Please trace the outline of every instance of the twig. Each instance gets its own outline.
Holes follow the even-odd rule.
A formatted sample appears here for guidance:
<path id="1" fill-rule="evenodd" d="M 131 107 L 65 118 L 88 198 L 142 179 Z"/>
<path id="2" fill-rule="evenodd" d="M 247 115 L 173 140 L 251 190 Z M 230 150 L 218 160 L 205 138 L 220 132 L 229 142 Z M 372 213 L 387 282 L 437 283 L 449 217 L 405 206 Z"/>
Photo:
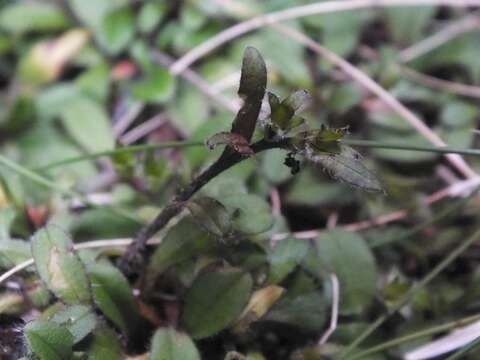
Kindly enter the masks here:
<path id="1" fill-rule="evenodd" d="M 113 132 L 116 137 L 118 137 L 129 127 L 144 108 L 145 104 L 141 102 L 133 103 L 128 109 L 126 109 L 124 114 L 119 117 L 118 121 L 114 122 L 113 127 Z"/>
<path id="2" fill-rule="evenodd" d="M 180 75 L 193 84 L 198 88 L 206 95 L 212 99 L 220 105 L 225 108 L 232 112 L 237 112 L 240 107 L 239 103 L 235 101 L 229 99 L 220 93 L 214 90 L 210 84 L 193 71 L 189 69 L 184 69 Z M 153 60 L 159 64 L 166 66 L 171 66 L 174 62 L 172 58 L 168 55 L 157 50 L 153 50 L 151 54 Z"/>
<path id="3" fill-rule="evenodd" d="M 235 86 L 239 83 L 240 76 L 240 72 L 234 72 L 215 82 L 211 85 L 212 90 L 217 94 L 227 89 L 231 88 Z"/>
<path id="4" fill-rule="evenodd" d="M 204 143 L 200 141 L 174 141 L 168 142 L 134 145 L 120 147 L 110 150 L 83 155 L 62 160 L 57 162 L 53 162 L 44 166 L 34 169 L 37 171 L 43 171 L 61 166 L 83 161 L 96 159 L 100 157 L 107 156 L 111 156 L 119 154 L 131 153 L 150 150 L 156 149 L 179 148 L 197 146 L 204 146 Z"/>
<path id="5" fill-rule="evenodd" d="M 466 196 L 472 193 L 480 184 L 480 180 L 476 178 L 461 181 L 442 189 L 426 197 L 424 201 L 424 204 L 429 206 L 447 197 Z M 352 232 L 364 230 L 374 226 L 384 225 L 391 222 L 398 221 L 404 218 L 409 214 L 409 210 L 405 209 L 401 209 L 388 214 L 384 214 L 377 217 L 361 221 L 343 225 L 338 225 L 339 228 Z M 306 240 L 313 239 L 319 236 L 324 229 L 319 229 L 317 230 L 309 230 L 291 233 L 279 233 L 275 234 L 271 237 L 272 245 L 291 236 L 295 237 L 297 239 L 302 239 Z"/>
<path id="6" fill-rule="evenodd" d="M 480 98 L 480 87 L 458 83 L 446 80 L 441 79 L 424 74 L 423 74 L 405 66 L 401 66 L 400 69 L 405 76 L 411 80 L 435 89 L 438 89 L 455 94 L 468 97 L 476 98 Z"/>
<path id="7" fill-rule="evenodd" d="M 280 215 L 281 213 L 281 200 L 279 192 L 277 188 L 272 188 L 272 190 L 270 192 L 270 196 L 272 212 L 273 215 Z"/>
<path id="8" fill-rule="evenodd" d="M 113 239 L 97 240 L 85 242 L 78 244 L 74 244 L 74 250 L 90 249 L 97 248 L 105 248 L 124 247 L 129 245 L 133 240 L 129 238 L 122 238 L 120 239 Z M 34 264 L 34 260 L 31 258 L 20 263 L 11 269 L 0 275 L 0 285 L 9 278 L 15 274 L 25 269 Z M 147 243 L 147 245 L 158 245 L 162 240 L 158 238 L 151 238 Z"/>
<path id="9" fill-rule="evenodd" d="M 17 265 L 1 275 L 0 278 L 0 284 L 15 274 L 23 270 L 32 265 L 33 265 L 34 261 L 33 259 L 29 259 Z"/>
<path id="10" fill-rule="evenodd" d="M 327 219 L 326 228 L 328 229 L 332 229 L 336 227 L 338 222 L 338 216 L 339 218 L 338 212 L 334 211 L 335 212 L 330 213 Z"/>
<path id="11" fill-rule="evenodd" d="M 271 25 L 280 22 L 292 19 L 324 13 L 328 13 L 367 8 L 399 6 L 413 6 L 442 5 L 454 7 L 459 7 L 480 6 L 480 0 L 344 0 L 342 1 L 329 1 L 300 6 L 288 8 L 288 9 L 257 16 L 249 20 L 244 21 L 233 26 L 219 33 L 191 50 L 171 65 L 170 69 L 173 74 L 179 74 L 184 71 L 200 58 L 222 45 L 242 35 L 267 25 Z"/>
<path id="12" fill-rule="evenodd" d="M 128 145 L 138 140 L 164 125 L 167 121 L 167 114 L 161 113 L 156 115 L 150 119 L 144 122 L 121 136 L 119 140 L 122 144 Z"/>
<path id="13" fill-rule="evenodd" d="M 477 15 L 471 15 L 453 22 L 438 32 L 431 36 L 405 49 L 400 52 L 398 58 L 401 62 L 406 63 L 411 61 L 427 53 L 460 35 L 480 28 L 480 17 Z"/>
<path id="14" fill-rule="evenodd" d="M 338 278 L 335 273 L 330 273 L 330 277 L 332 297 L 332 307 L 331 312 L 330 323 L 328 328 L 322 336 L 318 342 L 318 345 L 322 345 L 325 344 L 336 329 L 337 325 L 338 317 L 339 306 L 340 296 L 340 290 Z"/>

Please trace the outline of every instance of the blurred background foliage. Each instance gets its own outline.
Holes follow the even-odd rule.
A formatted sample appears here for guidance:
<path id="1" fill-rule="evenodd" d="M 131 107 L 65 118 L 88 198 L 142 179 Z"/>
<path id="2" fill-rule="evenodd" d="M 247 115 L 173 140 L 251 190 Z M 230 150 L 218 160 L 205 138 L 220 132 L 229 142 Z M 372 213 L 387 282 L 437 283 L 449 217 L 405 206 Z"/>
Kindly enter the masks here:
<path id="1" fill-rule="evenodd" d="M 153 150 L 73 162 L 68 159 L 136 144 L 150 144 L 183 140 L 203 141 L 215 133 L 228 130 L 239 104 L 237 92 L 242 52 L 246 46 L 255 46 L 267 61 L 268 89 L 283 97 L 297 89 L 308 89 L 313 103 L 303 114 L 311 126 L 350 127 L 350 137 L 411 145 L 430 145 L 409 123 L 331 63 L 269 26 L 231 41 L 195 63 L 191 69 L 175 76 L 168 67 L 184 54 L 226 28 L 252 16 L 310 3 L 306 1 L 208 0 L 161 1 L 93 0 L 49 1 L 4 1 L 0 1 L 0 155 L 42 176 L 48 183 L 0 164 L 0 266 L 4 271 L 31 257 L 29 237 L 47 222 L 55 223 L 71 235 L 75 243 L 94 240 L 132 238 L 143 223 L 150 222 L 174 192 L 221 154 L 201 146 Z M 87 322 L 85 333 L 61 341 L 91 355 L 106 343 L 116 352 L 132 355 L 147 352 L 153 332 L 152 358 L 198 359 L 197 350 L 207 359 L 222 359 L 233 349 L 252 359 L 325 358 L 350 344 L 373 320 L 395 305 L 408 290 L 478 226 L 478 202 L 447 197 L 438 201 L 430 196 L 462 179 L 441 154 L 387 149 L 360 149 L 384 185 L 388 195 L 370 194 L 331 180 L 322 170 L 305 163 L 295 177 L 284 164 L 285 150 L 275 150 L 255 156 L 215 178 L 201 192 L 223 203 L 245 238 L 229 243 L 214 241 L 209 228 L 204 228 L 187 216 L 171 227 L 152 257 L 146 279 L 130 286 L 141 290 L 134 306 L 127 294 L 126 307 L 139 307 L 147 336 L 126 335 L 131 324 L 119 314 L 106 314 L 109 324 Z M 475 9 L 426 6 L 378 8 L 313 15 L 285 22 L 360 68 L 409 108 L 452 147 L 472 148 L 478 145 L 480 66 L 480 17 Z M 453 263 L 361 345 L 363 349 L 406 334 L 478 313 L 479 248 L 476 244 Z M 28 271 L 3 284 L 0 294 L 0 321 L 4 334 L 36 316 L 53 302 L 35 273 Z M 121 249 L 79 251 L 83 262 L 108 262 L 93 270 L 96 281 L 118 281 L 128 292 L 129 286 L 107 259 L 120 254 Z M 310 350 L 327 327 L 332 302 L 328 271 L 334 271 L 340 282 L 340 324 L 325 347 Z M 261 320 L 232 325 L 241 314 L 254 291 L 271 285 L 282 288 L 261 296 L 269 311 L 256 315 Z M 397 359 L 410 349 L 430 339 L 431 335 L 363 357 L 367 359 Z M 417 54 L 418 45 L 457 23 L 471 25 L 435 46 Z M 58 330 L 51 322 L 30 324 L 26 335 Z M 404 210 L 394 223 L 381 226 L 363 221 L 374 218 L 381 222 L 394 211 Z M 176 340 L 184 344 L 164 358 L 161 350 Z M 451 83 L 468 85 L 472 93 L 458 93 Z M 125 334 L 118 345 L 112 326 Z M 479 172 L 480 162 L 474 156 L 467 160 Z M 435 219 L 454 204 L 457 211 Z M 211 306 L 219 312 L 202 317 Z M 166 325 L 187 331 L 185 336 Z M 478 350 L 467 359 L 480 357 Z"/>

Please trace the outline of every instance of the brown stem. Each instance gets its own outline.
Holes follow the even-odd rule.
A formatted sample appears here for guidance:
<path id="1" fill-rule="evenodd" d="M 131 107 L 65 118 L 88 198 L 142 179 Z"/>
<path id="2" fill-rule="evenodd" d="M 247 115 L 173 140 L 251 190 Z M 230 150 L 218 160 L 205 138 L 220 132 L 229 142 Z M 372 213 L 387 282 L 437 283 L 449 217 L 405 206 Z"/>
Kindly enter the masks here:
<path id="1" fill-rule="evenodd" d="M 169 202 L 152 222 L 141 229 L 133 242 L 128 247 L 118 264 L 123 273 L 130 275 L 136 275 L 141 274 L 147 263 L 148 255 L 146 244 L 148 240 L 156 233 L 166 226 L 168 222 L 182 211 L 185 203 L 199 190 L 212 179 L 224 171 L 247 158 L 238 153 L 226 149 L 220 158 L 203 172 L 193 179 L 191 183 L 186 187 L 180 190 L 174 198 Z M 288 141 L 282 140 L 273 142 L 261 140 L 252 145 L 251 148 L 255 154 L 265 150 L 276 148 L 284 148 L 288 146 Z"/>

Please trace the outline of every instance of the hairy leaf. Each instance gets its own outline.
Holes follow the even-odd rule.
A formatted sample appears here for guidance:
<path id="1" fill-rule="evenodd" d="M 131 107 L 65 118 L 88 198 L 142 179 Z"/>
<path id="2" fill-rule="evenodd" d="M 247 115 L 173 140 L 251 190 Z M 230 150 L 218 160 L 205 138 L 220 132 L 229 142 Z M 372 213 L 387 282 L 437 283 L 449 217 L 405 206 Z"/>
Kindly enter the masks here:
<path id="1" fill-rule="evenodd" d="M 311 101 L 311 97 L 307 90 L 302 89 L 296 91 L 292 93 L 286 98 L 282 102 L 283 105 L 290 109 L 293 113 L 297 114 L 304 110 L 304 108 L 308 106 L 310 101 Z"/>
<path id="2" fill-rule="evenodd" d="M 45 284 L 54 294 L 68 304 L 83 304 L 91 302 L 91 298 L 90 285 L 83 265 L 78 257 L 73 250 L 73 243 L 66 233 L 56 226 L 52 225 L 47 225 L 46 227 L 38 231 L 34 236 L 32 240 L 32 253 L 38 273 Z"/>
<path id="3" fill-rule="evenodd" d="M 384 192 L 383 188 L 376 176 L 363 164 L 361 155 L 351 147 L 344 145 L 339 145 L 340 149 L 339 153 L 326 153 L 319 150 L 307 143 L 305 154 L 306 158 L 322 167 L 334 179 L 362 189 L 367 191 L 378 192 Z"/>
<path id="4" fill-rule="evenodd" d="M 73 342 L 75 344 L 87 336 L 96 326 L 96 316 L 93 310 L 90 306 L 80 305 L 73 305 L 60 310 L 54 314 L 52 316 L 49 320 L 66 327 L 73 336 Z"/>

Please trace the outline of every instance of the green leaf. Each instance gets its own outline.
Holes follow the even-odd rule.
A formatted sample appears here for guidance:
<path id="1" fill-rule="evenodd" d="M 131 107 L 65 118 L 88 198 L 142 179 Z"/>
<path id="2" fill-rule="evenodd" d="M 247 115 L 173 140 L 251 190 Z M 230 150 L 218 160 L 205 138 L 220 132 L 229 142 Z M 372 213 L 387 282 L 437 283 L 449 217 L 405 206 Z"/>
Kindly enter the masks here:
<path id="1" fill-rule="evenodd" d="M 343 205 L 352 203 L 355 199 L 354 193 L 348 190 L 347 185 L 329 181 L 323 181 L 311 168 L 306 168 L 294 177 L 294 182 L 288 191 L 286 198 L 286 202 L 293 205 L 314 206 L 330 204 L 338 204 Z"/>
<path id="2" fill-rule="evenodd" d="M 41 117 L 49 120 L 59 116 L 64 109 L 72 102 L 74 102 L 77 97 L 81 96 L 78 87 L 70 82 L 57 82 L 43 89 L 35 98 L 35 107 Z"/>
<path id="3" fill-rule="evenodd" d="M 73 12 L 79 18 L 81 22 L 85 24 L 89 27 L 93 29 L 98 29 L 102 26 L 102 22 L 105 16 L 110 12 L 127 3 L 125 0 L 97 1 L 99 0 L 70 0 L 70 4 Z"/>
<path id="4" fill-rule="evenodd" d="M 265 63 L 259 51 L 253 47 L 247 47 L 244 52 L 243 56 L 240 83 L 238 93 L 240 96 L 244 96 L 248 98 L 263 98 L 265 91 L 267 76 Z"/>
<path id="5" fill-rule="evenodd" d="M 422 7 L 394 7 L 385 9 L 387 19 L 386 23 L 394 40 L 404 45 L 417 41 L 422 38 L 424 29 L 427 25 L 434 14 L 436 10 L 434 6 L 426 6 Z"/>
<path id="6" fill-rule="evenodd" d="M 479 112 L 477 107 L 467 102 L 459 101 L 451 101 L 446 104 L 443 108 L 440 116 L 441 118 L 442 124 L 446 125 L 448 128 L 467 127 L 471 127 L 473 123 Z"/>
<path id="7" fill-rule="evenodd" d="M 212 336 L 225 328 L 235 320 L 240 315 L 247 303 L 252 289 L 252 280 L 249 274 L 238 270 L 232 269 L 219 272 L 212 272 L 202 274 L 196 278 L 192 286 L 187 292 L 185 298 L 185 305 L 182 317 L 182 321 L 191 336 L 195 338 L 202 338 Z"/>
<path id="8" fill-rule="evenodd" d="M 10 234 L 10 229 L 16 214 L 14 209 L 9 207 L 0 208 L 0 268 L 9 268 L 14 266 L 17 264 L 30 258 L 31 256 L 30 246 L 26 241 L 11 239 Z M 0 184 L 0 193 L 1 191 L 1 182 Z"/>
<path id="9" fill-rule="evenodd" d="M 378 179 L 362 162 L 362 158 L 360 154 L 349 146 L 343 145 L 340 146 L 340 152 L 332 154 L 320 152 L 308 145 L 305 155 L 309 160 L 319 165 L 334 179 L 362 189 L 367 191 L 378 192 L 383 192 L 384 190 Z"/>
<path id="10" fill-rule="evenodd" d="M 128 7 L 123 7 L 114 10 L 105 15 L 98 33 L 102 46 L 111 54 L 113 55 L 117 54 L 123 50 L 133 38 L 134 32 L 134 18 L 132 10 Z"/>
<path id="11" fill-rule="evenodd" d="M 69 23 L 60 9 L 51 4 L 38 2 L 30 3 L 12 2 L 11 4 L 2 8 L 0 12 L 0 28 L 10 33 L 20 34 L 30 31 L 50 31 L 65 29 Z"/>
<path id="12" fill-rule="evenodd" d="M 348 57 L 355 49 L 362 34 L 362 28 L 368 21 L 373 19 L 374 11 L 357 9 L 358 10 L 342 12 L 342 16 L 331 16 L 331 14 L 319 14 L 303 18 L 303 21 L 309 25 L 315 28 L 315 30 L 322 33 L 322 45 L 339 55 L 343 57 Z M 320 59 L 324 69 L 331 66 L 324 59 Z"/>
<path id="13" fill-rule="evenodd" d="M 268 277 L 268 284 L 276 284 L 281 282 L 301 261 L 307 253 L 309 246 L 306 241 L 290 238 L 281 241 L 274 249 L 272 253 L 269 255 L 270 271 Z"/>
<path id="14" fill-rule="evenodd" d="M 179 359 L 186 360 L 201 360 L 200 355 L 195 345 L 188 335 L 177 331 L 172 328 L 160 328 L 155 333 L 152 339 L 150 359 L 153 360 L 175 360 Z"/>
<path id="15" fill-rule="evenodd" d="M 230 211 L 234 229 L 242 233 L 251 235 L 261 233 L 269 230 L 272 226 L 274 221 L 269 204 L 264 200 L 256 195 L 246 194 L 233 194 L 235 195 L 226 196 L 219 199 Z"/>
<path id="16" fill-rule="evenodd" d="M 122 352 L 121 347 L 118 336 L 113 330 L 105 326 L 95 329 L 93 336 L 92 342 L 88 350 L 88 360 L 118 359 L 122 358 Z"/>
<path id="17" fill-rule="evenodd" d="M 16 215 L 15 211 L 13 208 L 9 207 L 4 207 L 0 208 L 0 243 L 4 241 L 10 240 L 10 229 L 14 219 L 15 219 Z"/>
<path id="18" fill-rule="evenodd" d="M 137 99 L 149 102 L 159 103 L 163 103 L 169 100 L 173 96 L 175 89 L 175 80 L 167 69 L 155 67 L 148 73 L 147 73 L 144 79 L 139 81 L 133 85 L 132 92 Z"/>
<path id="19" fill-rule="evenodd" d="M 188 202 L 186 206 L 190 211 L 200 226 L 204 227 L 207 231 L 218 237 L 224 238 L 232 234 L 232 225 L 229 214 L 224 205 L 215 199 L 208 197 L 199 197 Z"/>
<path id="20" fill-rule="evenodd" d="M 32 352 L 42 360 L 70 360 L 72 356 L 73 337 L 66 327 L 50 321 L 40 320 L 36 320 L 29 323 L 25 326 L 24 333 L 29 347 Z"/>
<path id="21" fill-rule="evenodd" d="M 115 141 L 108 117 L 104 109 L 100 104 L 93 100 L 84 96 L 79 96 L 64 109 L 62 110 L 62 118 L 63 124 L 71 136 L 81 145 L 90 152 L 99 152 L 114 149 Z"/>
<path id="22" fill-rule="evenodd" d="M 183 218 L 176 225 L 171 228 L 163 239 L 161 243 L 157 248 L 151 258 L 147 274 L 152 277 L 158 276 L 171 266 L 197 255 L 212 244 L 209 234 L 204 230 L 190 218 Z"/>
<path id="23" fill-rule="evenodd" d="M 137 22 L 139 30 L 144 33 L 147 33 L 153 30 L 158 24 L 162 18 L 167 8 L 165 3 L 157 1 L 149 1 L 144 4 L 141 8 L 137 17 Z"/>
<path id="24" fill-rule="evenodd" d="M 245 101 L 241 108 L 234 119 L 231 132 L 243 136 L 247 142 L 250 142 L 252 136 L 255 128 L 266 86 L 267 76 L 266 65 L 261 55 L 258 50 L 252 47 L 247 47 L 243 55 L 241 77 L 238 93 Z"/>
<path id="25" fill-rule="evenodd" d="M 315 241 L 317 255 L 311 259 L 319 266 L 328 271 L 335 273 L 338 278 L 340 285 L 340 310 L 342 314 L 356 314 L 362 311 L 366 305 L 370 304 L 374 297 L 376 286 L 376 271 L 375 260 L 370 249 L 362 238 L 357 233 L 340 230 L 332 230 L 322 233 Z"/>
<path id="26" fill-rule="evenodd" d="M 271 183 L 276 184 L 280 184 L 291 178 L 291 171 L 285 164 L 285 159 L 287 155 L 288 151 L 281 149 L 272 149 L 267 151 L 262 154 L 261 163 L 261 174 Z"/>
<path id="27" fill-rule="evenodd" d="M 362 92 L 360 88 L 357 84 L 352 82 L 353 83 L 345 83 L 338 85 L 334 85 L 334 88 L 327 102 L 328 107 L 331 111 L 340 112 L 344 112 L 360 102 L 362 98 Z"/>
<path id="28" fill-rule="evenodd" d="M 318 153 L 333 153 L 337 154 L 341 152 L 339 141 L 348 132 L 348 128 L 330 128 L 322 125 L 320 129 L 309 130 L 299 133 L 291 140 L 293 145 L 297 150 L 301 151 L 305 150 Z"/>
<path id="29" fill-rule="evenodd" d="M 39 231 L 32 237 L 32 253 L 38 273 L 45 284 L 54 294 L 68 304 L 81 304 L 90 303 L 91 299 L 90 285 L 83 265 L 73 250 L 73 243 L 67 234 L 55 225 L 48 225 Z"/>
<path id="30" fill-rule="evenodd" d="M 301 112 L 308 104 L 310 100 L 310 96 L 306 90 L 299 90 L 292 93 L 280 103 L 278 97 L 272 93 L 268 93 L 269 102 L 271 110 L 271 121 L 276 131 L 280 130 L 283 132 L 287 131 L 301 124 L 304 120 L 298 117 L 294 117 L 294 115 Z"/>
<path id="31" fill-rule="evenodd" d="M 285 40 L 285 35 L 276 30 L 268 28 L 263 29 L 257 43 L 264 56 L 269 62 L 269 70 L 279 74 L 283 80 L 289 83 L 304 88 L 307 84 L 311 84 L 311 76 L 304 61 L 305 57 L 304 48 L 299 42 Z M 289 21 L 287 25 L 301 31 L 302 28 L 297 21 Z M 249 39 L 251 44 L 253 39 Z"/>
<path id="32" fill-rule="evenodd" d="M 101 63 L 91 67 L 76 78 L 75 83 L 79 90 L 83 93 L 100 102 L 106 101 L 109 94 L 110 80 L 110 70 L 109 66 L 105 63 L 101 62 Z"/>
<path id="33" fill-rule="evenodd" d="M 73 343 L 76 344 L 88 335 L 95 327 L 97 322 L 95 313 L 90 306 L 80 305 L 73 305 L 60 310 L 51 316 L 49 320 L 66 327 L 73 336 Z"/>
<path id="34" fill-rule="evenodd" d="M 92 291 L 95 304 L 104 314 L 108 318 L 126 334 L 133 330 L 138 320 L 138 313 L 132 291 L 127 280 L 117 268 L 111 265 L 107 264 L 94 263 L 89 265 L 88 272 L 91 282 Z"/>
<path id="35" fill-rule="evenodd" d="M 303 330 L 312 331 L 316 332 L 324 329 L 324 325 L 328 314 L 328 305 L 324 297 L 318 292 L 314 292 L 293 297 L 287 297 L 278 301 L 262 320 L 278 322 L 296 326 Z"/>
<path id="36" fill-rule="evenodd" d="M 0 241 L 0 268 L 9 268 L 29 259 L 31 257 L 31 253 L 29 244 L 25 241 L 21 240 L 8 240 Z"/>

